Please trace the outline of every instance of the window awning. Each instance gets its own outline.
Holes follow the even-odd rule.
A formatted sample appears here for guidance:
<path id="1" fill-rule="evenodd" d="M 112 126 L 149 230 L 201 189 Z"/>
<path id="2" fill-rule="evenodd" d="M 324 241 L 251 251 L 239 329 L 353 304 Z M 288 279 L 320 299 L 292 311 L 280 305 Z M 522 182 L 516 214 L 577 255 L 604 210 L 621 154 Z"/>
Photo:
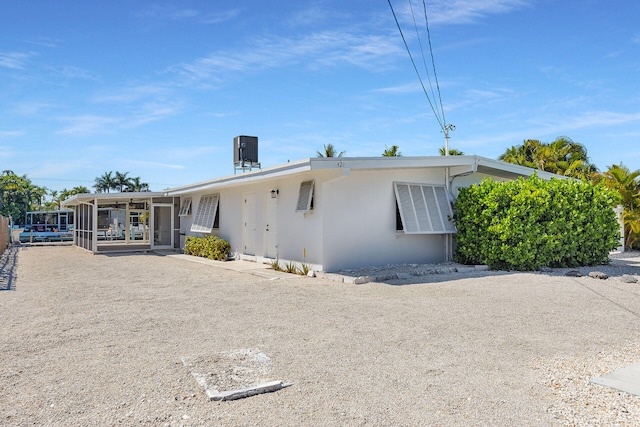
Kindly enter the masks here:
<path id="1" fill-rule="evenodd" d="M 415 183 L 400 183 L 394 182 L 394 188 L 402 222 L 404 234 L 451 234 L 456 232 L 454 224 L 451 220 L 453 216 L 452 208 L 447 196 L 445 187 L 441 186 Z"/>

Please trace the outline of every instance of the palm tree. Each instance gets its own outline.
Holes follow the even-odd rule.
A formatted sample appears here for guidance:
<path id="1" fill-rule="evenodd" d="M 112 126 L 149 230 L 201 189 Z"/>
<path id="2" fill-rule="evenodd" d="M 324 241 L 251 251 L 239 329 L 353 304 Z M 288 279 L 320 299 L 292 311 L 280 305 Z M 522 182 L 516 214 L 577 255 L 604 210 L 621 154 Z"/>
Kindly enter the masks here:
<path id="1" fill-rule="evenodd" d="M 390 148 L 385 145 L 385 149 L 383 153 L 382 152 L 382 156 L 387 157 L 398 157 L 402 156 L 401 152 L 399 150 L 399 146 L 397 145 L 392 145 Z"/>
<path id="2" fill-rule="evenodd" d="M 342 151 L 338 153 L 336 151 L 333 145 L 334 144 L 329 143 L 324 145 L 324 152 L 318 151 L 316 152 L 317 156 L 318 157 L 323 158 L 338 157 L 342 157 L 346 152 L 347 151 Z"/>
<path id="3" fill-rule="evenodd" d="M 128 185 L 125 190 L 127 192 L 146 192 L 150 191 L 149 188 L 149 184 L 147 183 L 141 182 L 141 178 L 139 177 L 133 177 L 135 178 L 130 178 L 130 181 Z"/>
<path id="4" fill-rule="evenodd" d="M 129 172 L 126 172 L 122 173 L 118 171 L 115 172 L 114 183 L 114 189 L 118 190 L 118 192 L 123 192 L 125 188 L 129 187 L 131 184 L 131 179 L 132 178 L 128 177 Z"/>
<path id="5" fill-rule="evenodd" d="M 115 187 L 113 174 L 112 170 L 108 172 L 105 172 L 102 176 L 95 178 L 95 183 L 93 186 L 97 193 L 102 193 L 104 192 L 109 193 L 111 189 Z"/>
<path id="6" fill-rule="evenodd" d="M 83 186 L 77 186 L 69 190 L 65 188 L 61 191 L 60 196 L 60 200 L 65 200 L 71 197 L 72 196 L 79 194 L 85 194 L 90 193 L 89 189 L 87 187 Z"/>
<path id="7" fill-rule="evenodd" d="M 61 201 L 59 196 L 59 192 L 56 190 L 51 190 L 49 191 L 49 195 L 51 198 L 51 206 L 55 209 L 60 209 L 60 205 Z"/>
<path id="8" fill-rule="evenodd" d="M 550 143 L 543 143 L 538 140 L 525 140 L 522 145 L 517 146 L 513 146 L 505 151 L 498 159 L 503 161 L 575 178 L 588 179 L 597 169 L 594 165 L 589 162 L 586 149 L 582 144 L 577 143 L 566 137 L 560 137 Z"/>
<path id="9" fill-rule="evenodd" d="M 620 194 L 624 211 L 623 217 L 624 227 L 625 248 L 628 249 L 633 247 L 640 237 L 640 170 L 631 171 L 621 163 L 620 165 L 613 165 L 609 167 L 607 171 L 603 173 L 604 181 L 606 186 L 615 190 Z"/>
<path id="10" fill-rule="evenodd" d="M 465 154 L 461 151 L 456 149 L 450 149 L 452 148 L 448 149 L 448 154 L 453 156 L 458 155 L 463 155 Z M 439 153 L 441 156 L 445 156 L 447 151 L 445 147 L 441 147 L 440 149 L 439 147 Z"/>

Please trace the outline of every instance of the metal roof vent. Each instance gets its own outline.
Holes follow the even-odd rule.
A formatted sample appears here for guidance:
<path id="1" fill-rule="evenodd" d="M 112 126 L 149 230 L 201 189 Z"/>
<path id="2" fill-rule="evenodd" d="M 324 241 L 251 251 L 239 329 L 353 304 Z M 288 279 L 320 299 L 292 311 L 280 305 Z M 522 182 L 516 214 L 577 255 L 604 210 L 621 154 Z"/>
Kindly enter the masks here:
<path id="1" fill-rule="evenodd" d="M 258 137 L 254 136 L 247 136 L 241 135 L 234 138 L 233 148 L 234 152 L 234 174 L 240 169 L 242 172 L 249 171 L 256 167 L 260 170 L 261 166 L 258 160 Z"/>

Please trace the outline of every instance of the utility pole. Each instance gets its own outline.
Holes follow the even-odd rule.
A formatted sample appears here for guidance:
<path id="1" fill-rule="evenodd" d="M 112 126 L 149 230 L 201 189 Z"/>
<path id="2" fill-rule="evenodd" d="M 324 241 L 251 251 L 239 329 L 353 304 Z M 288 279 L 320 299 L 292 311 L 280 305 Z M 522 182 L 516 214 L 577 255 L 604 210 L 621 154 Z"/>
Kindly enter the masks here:
<path id="1" fill-rule="evenodd" d="M 444 126 L 445 140 L 445 156 L 449 156 L 449 131 L 455 131 L 456 127 L 452 124 L 448 124 Z"/>

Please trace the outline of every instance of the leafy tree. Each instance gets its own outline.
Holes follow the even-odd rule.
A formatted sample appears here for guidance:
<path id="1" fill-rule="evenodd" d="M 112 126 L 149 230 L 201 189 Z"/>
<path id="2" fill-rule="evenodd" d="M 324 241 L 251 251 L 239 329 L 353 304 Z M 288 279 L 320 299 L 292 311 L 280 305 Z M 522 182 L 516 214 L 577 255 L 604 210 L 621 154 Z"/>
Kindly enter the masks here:
<path id="1" fill-rule="evenodd" d="M 581 144 L 577 143 L 566 137 L 560 137 L 550 143 L 543 143 L 538 140 L 529 139 L 524 141 L 522 145 L 513 146 L 505 151 L 498 159 L 507 162 L 537 169 L 566 176 L 583 179 L 589 179 L 593 173 L 597 172 L 597 168 L 589 160 L 586 148 Z"/>
<path id="2" fill-rule="evenodd" d="M 387 157 L 401 157 L 402 155 L 400 151 L 399 150 L 399 146 L 397 145 L 392 145 L 391 147 L 387 147 L 385 144 L 385 149 L 383 153 L 382 152 L 382 156 Z"/>
<path id="3" fill-rule="evenodd" d="M 15 223 L 26 223 L 26 212 L 40 209 L 42 203 L 42 199 L 47 192 L 46 188 L 33 185 L 30 179 L 25 175 L 20 176 L 9 170 L 4 170 L 0 176 L 0 214 L 4 216 L 10 216 Z"/>
<path id="4" fill-rule="evenodd" d="M 448 151 L 448 154 L 453 156 L 456 155 L 463 155 L 465 154 L 461 151 L 454 148 L 450 148 Z M 445 147 L 441 147 L 440 149 L 439 147 L 439 154 L 442 156 L 446 155 L 446 149 Z"/>
<path id="5" fill-rule="evenodd" d="M 334 144 L 329 143 L 324 145 L 324 152 L 318 151 L 316 152 L 317 156 L 318 157 L 322 158 L 339 157 L 343 157 L 343 156 L 346 152 L 347 151 L 342 151 L 338 153 L 333 145 Z"/>

